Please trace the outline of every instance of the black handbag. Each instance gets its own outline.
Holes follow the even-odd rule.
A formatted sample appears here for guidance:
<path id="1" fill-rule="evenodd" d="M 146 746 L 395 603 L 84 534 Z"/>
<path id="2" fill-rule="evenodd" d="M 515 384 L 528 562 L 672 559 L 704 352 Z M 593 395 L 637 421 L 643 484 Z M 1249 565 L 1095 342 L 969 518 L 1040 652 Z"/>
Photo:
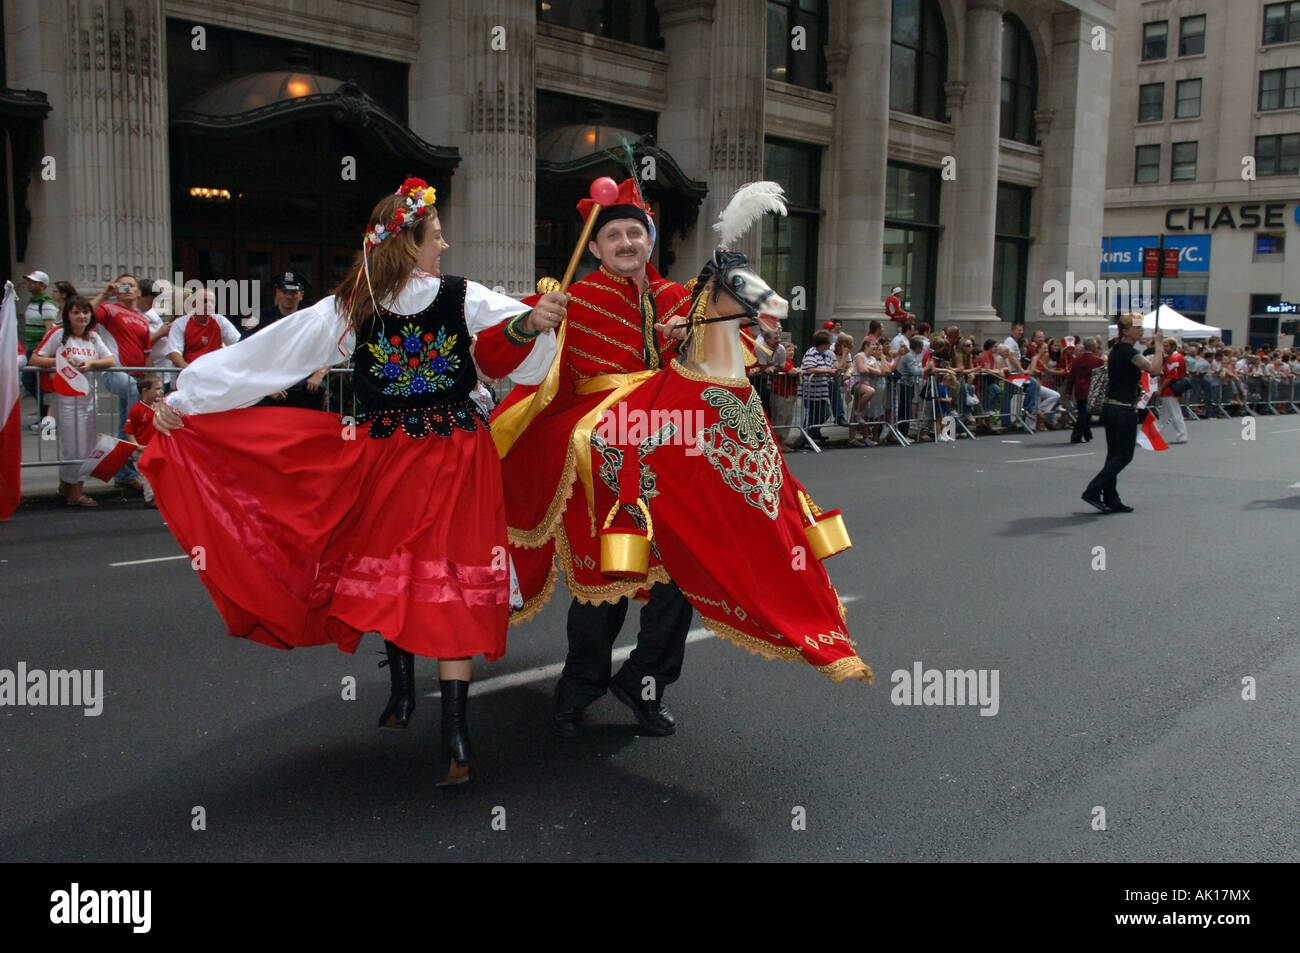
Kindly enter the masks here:
<path id="1" fill-rule="evenodd" d="M 1175 396 L 1181 396 L 1191 390 L 1193 385 L 1191 379 L 1187 377 L 1182 377 L 1170 382 L 1169 387 L 1170 392 Z"/>

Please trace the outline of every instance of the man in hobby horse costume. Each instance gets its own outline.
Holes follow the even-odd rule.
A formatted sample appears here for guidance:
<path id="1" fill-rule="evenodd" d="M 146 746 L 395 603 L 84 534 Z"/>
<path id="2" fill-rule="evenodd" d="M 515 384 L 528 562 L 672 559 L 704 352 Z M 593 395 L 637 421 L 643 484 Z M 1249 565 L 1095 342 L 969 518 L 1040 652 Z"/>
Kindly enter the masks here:
<path id="1" fill-rule="evenodd" d="M 516 387 L 493 415 L 493 435 L 502 461 L 510 550 L 524 604 L 511 623 L 530 619 L 551 597 L 558 567 L 563 569 L 573 598 L 568 617 L 568 655 L 555 695 L 554 728 L 563 735 L 577 735 L 585 708 L 610 689 L 649 734 L 672 735 L 676 723 L 662 702 L 664 688 L 679 677 L 693 607 L 711 630 L 765 657 L 807 662 L 832 679 L 872 680 L 871 670 L 856 656 L 844 624 L 844 609 L 818 557 L 848 548 L 838 513 L 821 514 L 789 473 L 745 372 L 741 320 L 777 328 L 789 305 L 745 265 L 744 256 L 719 250 L 690 289 L 665 280 L 647 263 L 656 233 L 633 178 L 619 185 L 600 179 L 577 208 L 593 238 L 587 247 L 602 265 L 572 285 L 553 364 L 541 385 Z M 724 245 L 732 242 L 770 210 L 785 214 L 778 186 L 757 182 L 738 192 L 718 222 Z M 528 356 L 535 342 L 508 322 L 496 333 L 479 336 L 475 358 L 487 374 L 504 377 Z M 621 670 L 611 677 L 611 650 L 627 612 L 628 597 L 644 600 L 637 646 Z M 649 420 L 655 433 L 616 423 Z M 644 565 L 624 551 L 640 540 Z M 542 279 L 541 291 L 555 290 L 553 279 Z M 676 353 L 688 332 L 685 359 Z"/>

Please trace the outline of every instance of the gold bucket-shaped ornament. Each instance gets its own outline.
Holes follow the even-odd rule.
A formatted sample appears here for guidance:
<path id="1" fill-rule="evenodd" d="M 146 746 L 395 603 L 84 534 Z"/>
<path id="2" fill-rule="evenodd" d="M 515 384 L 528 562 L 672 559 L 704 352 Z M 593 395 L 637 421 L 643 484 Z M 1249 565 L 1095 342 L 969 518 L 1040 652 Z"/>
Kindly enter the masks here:
<path id="1" fill-rule="evenodd" d="M 804 528 L 812 552 L 820 561 L 851 548 L 852 544 L 840 509 L 822 512 L 806 493 L 799 491 L 801 507 L 806 521 Z"/>
<path id="2" fill-rule="evenodd" d="M 642 579 L 648 574 L 653 526 L 647 506 L 639 497 L 635 503 L 645 517 L 646 530 L 636 528 L 615 530 L 611 528 L 613 520 L 623 504 L 616 502 L 611 508 L 599 534 L 600 540 L 601 570 L 603 577 L 619 579 Z"/>

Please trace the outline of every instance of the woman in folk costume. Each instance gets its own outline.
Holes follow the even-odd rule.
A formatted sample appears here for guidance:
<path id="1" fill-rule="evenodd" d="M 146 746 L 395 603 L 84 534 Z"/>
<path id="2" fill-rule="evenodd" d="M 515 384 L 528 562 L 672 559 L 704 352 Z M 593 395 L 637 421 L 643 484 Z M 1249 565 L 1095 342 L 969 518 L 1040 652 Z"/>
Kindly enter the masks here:
<path id="1" fill-rule="evenodd" d="M 405 728 L 414 706 L 413 654 L 438 658 L 442 705 L 441 757 L 448 770 L 439 785 L 467 780 L 470 751 L 465 712 L 472 655 L 498 659 L 505 652 L 510 594 L 504 507 L 499 464 L 485 418 L 470 397 L 477 378 L 469 338 L 510 322 L 515 332 L 537 335 L 536 357 L 516 370 L 523 380 L 535 365 L 539 380 L 554 350 L 552 328 L 563 316 L 563 296 L 551 295 L 532 308 L 463 278 L 440 275 L 440 256 L 447 248 L 434 204 L 435 194 L 421 179 L 407 179 L 396 193 L 381 200 L 371 213 L 362 251 L 336 293 L 271 325 L 255 336 L 202 357 L 185 369 L 155 424 L 168 438 L 154 441 L 142 461 L 166 522 L 195 564 L 231 634 L 280 648 L 330 643 L 354 653 L 364 632 L 381 632 L 386 642 L 393 690 L 380 727 Z M 293 408 L 250 408 L 259 400 L 355 353 L 356 421 Z"/>
<path id="2" fill-rule="evenodd" d="M 787 468 L 757 396 L 745 375 L 746 349 L 741 323 L 777 329 L 789 306 L 738 255 L 723 248 L 706 263 L 690 294 L 683 294 L 660 319 L 659 330 L 673 337 L 690 333 L 679 358 L 661 347 L 662 369 L 616 375 L 599 388 L 582 379 L 577 361 L 561 366 L 574 325 L 563 328 L 561 352 L 542 386 L 505 403 L 494 418 L 494 433 L 506 470 L 525 442 L 548 433 L 550 465 L 564 473 L 557 491 L 549 474 L 540 474 L 510 517 L 511 544 L 526 608 L 544 603 L 553 585 L 552 550 L 558 551 L 572 592 L 591 601 L 627 596 L 658 582 L 674 582 L 711 630 L 762 656 L 807 663 L 832 680 L 872 680 L 871 670 L 854 652 L 841 603 L 820 560 L 849 546 L 837 511 L 822 514 Z M 717 224 L 725 247 L 770 211 L 785 212 L 776 183 L 754 183 L 737 192 Z M 632 551 L 638 534 L 650 543 L 643 563 L 621 562 L 620 549 Z M 576 284 L 566 323 L 574 322 L 580 294 Z M 549 402 L 538 410 L 528 405 L 549 392 Z M 507 506 L 515 485 L 507 481 Z M 516 512 L 531 520 L 515 523 Z"/>

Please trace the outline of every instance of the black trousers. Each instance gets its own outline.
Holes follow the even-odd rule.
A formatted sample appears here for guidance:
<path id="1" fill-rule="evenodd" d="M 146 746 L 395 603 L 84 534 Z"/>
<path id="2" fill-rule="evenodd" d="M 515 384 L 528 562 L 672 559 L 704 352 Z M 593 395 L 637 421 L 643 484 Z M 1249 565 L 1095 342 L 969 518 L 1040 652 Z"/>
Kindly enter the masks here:
<path id="1" fill-rule="evenodd" d="M 651 588 L 649 601 L 642 607 L 636 647 L 615 677 L 623 688 L 635 697 L 642 697 L 645 676 L 654 679 L 654 698 L 661 699 L 665 687 L 679 678 L 684 658 L 685 644 L 692 617 L 692 608 L 674 583 L 660 583 Z M 568 651 L 558 691 L 564 701 L 577 707 L 585 707 L 606 693 L 611 679 L 611 651 L 628 611 L 628 598 L 616 603 L 593 605 L 573 600 L 568 617 Z"/>
<path id="2" fill-rule="evenodd" d="M 1093 416 L 1087 411 L 1086 401 L 1080 401 L 1076 409 L 1076 419 L 1071 436 L 1071 442 L 1077 442 L 1086 438 L 1090 440 L 1092 436 L 1091 420 Z"/>
<path id="3" fill-rule="evenodd" d="M 1100 494 L 1104 500 L 1118 500 L 1116 477 L 1133 459 L 1139 422 L 1145 414 L 1145 410 L 1138 412 L 1131 408 L 1107 403 L 1102 407 L 1101 420 L 1105 430 L 1107 443 L 1107 456 L 1102 469 L 1088 485 L 1087 492 L 1092 495 Z"/>

